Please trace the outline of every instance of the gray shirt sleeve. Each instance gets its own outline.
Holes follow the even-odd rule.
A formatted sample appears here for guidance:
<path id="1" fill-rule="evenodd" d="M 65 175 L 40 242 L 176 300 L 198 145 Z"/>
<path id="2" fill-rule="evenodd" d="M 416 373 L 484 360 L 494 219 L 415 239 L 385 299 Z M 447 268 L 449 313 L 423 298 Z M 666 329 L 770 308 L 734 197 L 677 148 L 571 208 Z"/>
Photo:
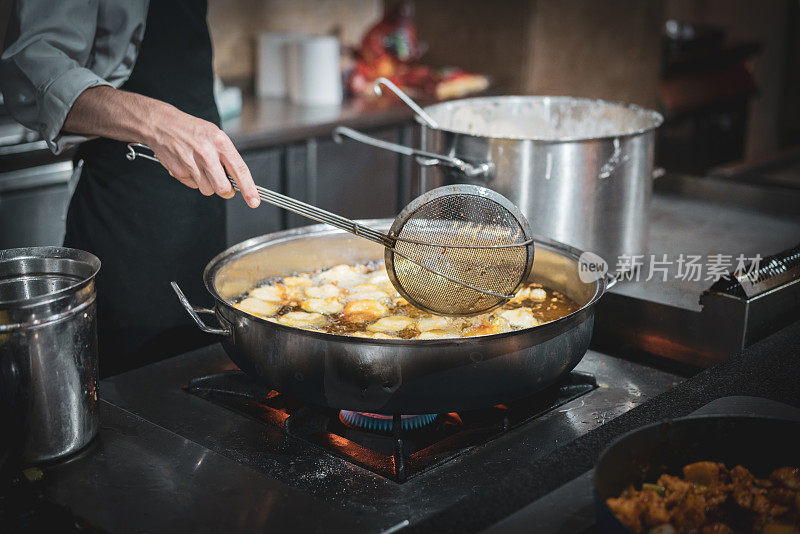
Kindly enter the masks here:
<path id="1" fill-rule="evenodd" d="M 27 127 L 39 132 L 53 152 L 58 153 L 71 145 L 84 141 L 86 137 L 62 133 L 62 128 L 68 112 L 79 95 L 88 88 L 103 85 L 118 87 L 130 76 L 144 31 L 148 2 L 144 0 L 75 0 L 51 2 L 36 0 L 16 0 L 7 31 L 6 48 L 0 60 L 0 81 L 6 106 L 15 119 Z"/>

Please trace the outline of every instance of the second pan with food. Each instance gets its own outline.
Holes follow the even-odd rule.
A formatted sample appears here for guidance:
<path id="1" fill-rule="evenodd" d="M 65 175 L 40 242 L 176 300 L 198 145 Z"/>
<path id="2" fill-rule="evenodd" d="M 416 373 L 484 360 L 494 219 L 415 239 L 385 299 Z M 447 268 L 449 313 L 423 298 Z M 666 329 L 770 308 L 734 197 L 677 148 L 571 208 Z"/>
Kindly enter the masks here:
<path id="1" fill-rule="evenodd" d="M 593 306 L 605 290 L 605 279 L 583 283 L 578 274 L 579 250 L 542 238 L 536 240 L 535 260 L 529 281 L 538 283 L 569 298 L 578 309 L 560 318 L 534 327 L 478 337 L 442 339 L 373 339 L 319 332 L 293 327 L 247 313 L 235 306 L 242 296 L 271 278 L 315 271 L 339 265 L 358 265 L 382 260 L 383 247 L 320 224 L 253 238 L 226 250 L 211 261 L 204 271 L 204 283 L 216 302 L 215 310 L 192 309 L 186 299 L 182 301 L 202 329 L 222 335 L 223 347 L 236 365 L 275 390 L 321 406 L 380 413 L 437 413 L 480 408 L 517 399 L 545 388 L 576 366 L 588 348 L 593 326 Z M 197 314 L 206 312 L 215 314 L 221 328 L 207 327 Z M 373 228 L 387 228 L 391 220 L 363 221 Z"/>
<path id="2" fill-rule="evenodd" d="M 620 437 L 601 454 L 595 469 L 595 497 L 599 532 L 630 534 L 636 532 L 665 534 L 687 532 L 706 532 L 720 534 L 735 532 L 755 532 L 788 534 L 800 531 L 800 476 L 796 469 L 800 464 L 800 422 L 768 417 L 725 415 L 708 415 L 682 418 L 648 425 Z M 637 500 L 636 494 L 646 498 Z"/>

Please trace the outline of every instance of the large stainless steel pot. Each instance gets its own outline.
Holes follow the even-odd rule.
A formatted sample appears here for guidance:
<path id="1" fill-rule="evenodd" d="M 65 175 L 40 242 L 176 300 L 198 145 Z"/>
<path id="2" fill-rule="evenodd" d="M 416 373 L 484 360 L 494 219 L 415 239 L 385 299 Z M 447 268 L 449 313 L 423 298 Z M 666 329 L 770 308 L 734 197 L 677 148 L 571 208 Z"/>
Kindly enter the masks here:
<path id="1" fill-rule="evenodd" d="M 97 397 L 98 372 L 95 291 L 94 278 L 100 267 L 100 261 L 92 254 L 79 250 L 55 247 L 36 247 L 0 250 L 0 397 L 5 419 L 3 429 L 7 440 L 20 442 L 5 445 L 19 445 L 24 461 L 35 462 L 55 459 L 81 449 L 96 435 L 98 430 Z"/>
<path id="2" fill-rule="evenodd" d="M 496 190 L 520 207 L 536 233 L 599 255 L 607 261 L 612 271 L 621 255 L 646 254 L 653 171 L 654 131 L 662 122 L 661 114 L 636 106 L 579 98 L 536 96 L 507 96 L 456 100 L 423 108 L 433 124 L 420 119 L 422 151 L 378 140 L 347 128 L 337 128 L 334 137 L 346 136 L 374 146 L 414 156 L 423 167 L 421 192 L 451 183 L 474 183 Z"/>
<path id="3" fill-rule="evenodd" d="M 244 313 L 230 303 L 266 278 L 339 265 L 382 260 L 383 247 L 320 224 L 253 238 L 223 252 L 210 262 L 204 272 L 205 285 L 217 302 L 213 310 L 192 308 L 179 291 L 180 298 L 201 329 L 224 336 L 221 342 L 231 359 L 242 369 L 274 389 L 322 406 L 381 413 L 438 413 L 489 406 L 519 398 L 547 386 L 577 365 L 589 346 L 593 324 L 593 306 L 605 290 L 605 278 L 586 284 L 578 275 L 579 250 L 543 238 L 537 241 L 531 278 L 563 293 L 581 305 L 579 310 L 556 321 L 529 329 L 484 337 L 441 340 L 375 340 L 312 332 L 285 326 Z M 199 313 L 216 314 L 220 329 L 204 325 Z M 362 221 L 369 227 L 386 230 L 391 220 Z"/>

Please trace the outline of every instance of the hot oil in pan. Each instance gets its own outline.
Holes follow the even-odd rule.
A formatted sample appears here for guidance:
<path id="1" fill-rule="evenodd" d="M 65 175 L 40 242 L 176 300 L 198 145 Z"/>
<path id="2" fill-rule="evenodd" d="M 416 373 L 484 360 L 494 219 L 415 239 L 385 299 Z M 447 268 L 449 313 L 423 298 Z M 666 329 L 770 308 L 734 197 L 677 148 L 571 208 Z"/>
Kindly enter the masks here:
<path id="1" fill-rule="evenodd" d="M 341 305 L 345 305 L 367 286 L 374 286 L 375 277 L 382 281 L 377 288 L 380 292 L 369 296 L 378 298 L 382 293 L 386 298 L 377 299 L 384 307 L 384 312 L 365 321 L 355 321 L 344 312 L 323 313 L 325 324 L 307 325 L 290 325 L 306 329 L 339 335 L 385 339 L 413 339 L 430 332 L 442 332 L 442 328 L 421 328 L 420 324 L 428 323 L 438 317 L 413 307 L 398 295 L 388 280 L 380 275 L 386 272 L 378 262 L 351 266 L 339 266 L 327 270 L 310 273 L 297 273 L 290 277 L 268 279 L 259 284 L 259 288 L 272 286 L 280 288 L 285 297 L 272 315 L 266 315 L 242 308 L 246 312 L 271 320 L 280 322 L 282 317 L 291 312 L 308 312 L 310 308 L 304 287 L 335 286 L 339 291 L 339 295 L 333 298 Z M 438 319 L 444 326 L 448 337 L 467 337 L 497 333 L 531 327 L 512 315 L 512 322 L 507 321 L 503 316 L 505 312 L 521 309 L 520 315 L 523 319 L 531 317 L 539 324 L 555 320 L 575 311 L 579 308 L 573 301 L 561 293 L 536 283 L 531 283 L 520 289 L 516 298 L 490 313 L 475 317 L 461 318 L 455 317 Z M 406 317 L 412 319 L 407 327 L 389 332 L 377 332 L 369 327 L 381 319 L 390 317 Z M 343 270 L 342 280 L 330 280 L 328 275 L 335 269 Z M 308 286 L 292 287 L 284 282 L 298 279 Z M 235 306 L 240 306 L 249 295 L 242 295 Z M 346 267 L 356 273 L 351 275 Z"/>

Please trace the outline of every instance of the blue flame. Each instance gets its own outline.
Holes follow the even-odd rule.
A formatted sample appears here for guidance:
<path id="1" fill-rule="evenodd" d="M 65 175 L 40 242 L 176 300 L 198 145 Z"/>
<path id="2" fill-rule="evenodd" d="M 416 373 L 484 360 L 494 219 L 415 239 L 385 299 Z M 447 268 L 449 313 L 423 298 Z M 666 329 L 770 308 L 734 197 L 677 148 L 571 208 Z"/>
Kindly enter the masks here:
<path id="1" fill-rule="evenodd" d="M 341 419 L 346 423 L 356 428 L 372 431 L 385 432 L 389 432 L 393 430 L 393 415 L 371 414 L 347 410 L 341 410 L 340 415 Z M 401 430 L 416 430 L 432 423 L 436 420 L 437 414 L 420 414 L 418 415 L 401 415 Z"/>

